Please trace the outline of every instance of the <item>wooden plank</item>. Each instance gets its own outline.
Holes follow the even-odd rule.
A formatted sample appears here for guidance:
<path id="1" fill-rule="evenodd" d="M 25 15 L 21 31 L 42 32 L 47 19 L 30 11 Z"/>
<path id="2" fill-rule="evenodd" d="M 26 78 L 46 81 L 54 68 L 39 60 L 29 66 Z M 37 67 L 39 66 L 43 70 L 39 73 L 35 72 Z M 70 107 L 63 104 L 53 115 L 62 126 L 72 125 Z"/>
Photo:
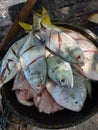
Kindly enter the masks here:
<path id="1" fill-rule="evenodd" d="M 2 50 L 3 51 L 4 50 L 7 45 L 8 47 L 9 42 L 14 38 L 20 29 L 21 28 L 18 23 L 19 21 L 23 21 L 26 20 L 26 19 L 30 12 L 32 8 L 37 1 L 38 0 L 27 0 L 27 1 L 22 8 L 20 12 L 18 17 L 17 18 L 13 23 L 9 30 L 2 41 L 1 40 L 0 48 L 0 52 Z"/>

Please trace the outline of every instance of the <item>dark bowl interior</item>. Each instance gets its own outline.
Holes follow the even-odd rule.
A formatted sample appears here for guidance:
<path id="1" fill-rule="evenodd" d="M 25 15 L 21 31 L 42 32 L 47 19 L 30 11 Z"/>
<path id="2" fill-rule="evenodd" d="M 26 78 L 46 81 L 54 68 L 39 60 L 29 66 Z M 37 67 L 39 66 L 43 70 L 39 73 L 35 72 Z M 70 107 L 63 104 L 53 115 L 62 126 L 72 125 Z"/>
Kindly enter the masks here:
<path id="1" fill-rule="evenodd" d="M 49 115 L 44 113 L 40 113 L 36 107 L 34 106 L 28 107 L 21 105 L 17 100 L 14 91 L 11 90 L 13 82 L 13 80 L 11 80 L 11 81 L 4 85 L 3 89 L 2 87 L 2 92 L 4 101 L 13 112 L 19 116 L 24 120 L 29 122 L 30 124 L 45 128 L 50 128 L 54 129 L 63 128 L 71 127 L 80 123 L 83 122 L 88 119 L 96 113 L 98 112 L 98 82 L 91 82 L 93 90 L 92 94 L 92 98 L 87 97 L 86 101 L 84 105 L 84 108 L 79 112 L 75 112 L 65 109 L 59 112 L 54 113 Z"/>
<path id="2" fill-rule="evenodd" d="M 71 127 L 80 123 L 88 119 L 92 116 L 98 112 L 98 82 L 91 81 L 92 87 L 92 96 L 91 100 L 87 95 L 86 103 L 85 101 L 84 108 L 79 112 L 75 112 L 65 109 L 59 112 L 54 113 L 49 115 L 44 113 L 40 113 L 36 107 L 35 106 L 29 107 L 24 106 L 19 103 L 16 98 L 15 95 L 14 91 L 11 90 L 11 87 L 12 89 L 14 79 L 12 79 L 12 80 L 5 84 L 2 88 L 2 93 L 4 101 L 13 112 L 19 116 L 24 120 L 25 120 L 34 125 L 36 125 L 40 127 L 47 128 L 56 129 L 60 128 L 64 128 Z M 81 33 L 87 37 L 91 40 L 92 40 L 94 44 L 98 47 L 98 45 L 97 40 L 94 39 L 88 34 L 84 31 L 79 28 L 74 27 L 69 25 L 62 25 L 77 31 Z"/>

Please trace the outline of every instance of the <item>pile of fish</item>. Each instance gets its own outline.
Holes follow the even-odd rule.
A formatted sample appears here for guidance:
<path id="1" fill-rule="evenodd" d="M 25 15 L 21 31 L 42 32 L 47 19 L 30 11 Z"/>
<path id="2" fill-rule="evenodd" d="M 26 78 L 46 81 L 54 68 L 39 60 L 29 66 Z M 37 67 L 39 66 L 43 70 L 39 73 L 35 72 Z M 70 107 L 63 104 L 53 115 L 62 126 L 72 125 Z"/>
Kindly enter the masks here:
<path id="1" fill-rule="evenodd" d="M 96 46 L 87 38 L 80 33 L 70 29 L 54 26 L 51 22 L 47 13 L 43 10 L 41 17 L 35 13 L 34 20 L 35 21 L 33 29 L 24 37 L 17 41 L 10 47 L 8 51 L 5 55 L 2 61 L 0 73 L 0 87 L 1 87 L 10 80 L 15 77 L 14 82 L 12 89 L 15 93 L 18 101 L 23 105 L 30 106 L 34 105 L 38 108 L 39 112 L 43 112 L 48 114 L 63 110 L 64 109 L 68 109 L 77 112 L 81 111 L 84 105 L 88 93 L 91 98 L 91 85 L 90 80 L 98 81 L 98 50 Z M 20 25 L 26 30 L 25 28 L 29 28 L 27 24 L 20 22 Z"/>

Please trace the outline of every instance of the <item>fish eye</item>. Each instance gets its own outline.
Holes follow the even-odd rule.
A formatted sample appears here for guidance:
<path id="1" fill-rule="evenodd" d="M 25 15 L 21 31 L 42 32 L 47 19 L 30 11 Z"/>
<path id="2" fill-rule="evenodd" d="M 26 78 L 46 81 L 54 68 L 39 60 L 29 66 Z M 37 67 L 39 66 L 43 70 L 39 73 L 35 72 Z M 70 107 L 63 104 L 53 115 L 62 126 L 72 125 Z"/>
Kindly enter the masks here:
<path id="1" fill-rule="evenodd" d="M 38 83 L 37 88 L 40 88 L 42 86 L 39 84 Z"/>
<path id="2" fill-rule="evenodd" d="M 81 57 L 82 56 L 78 55 L 77 54 L 76 59 L 80 59 Z"/>
<path id="3" fill-rule="evenodd" d="M 62 78 L 61 80 L 60 78 L 60 82 L 62 85 L 65 81 L 66 80 Z"/>
<path id="4" fill-rule="evenodd" d="M 77 101 L 75 101 L 75 104 L 78 105 L 80 103 Z"/>

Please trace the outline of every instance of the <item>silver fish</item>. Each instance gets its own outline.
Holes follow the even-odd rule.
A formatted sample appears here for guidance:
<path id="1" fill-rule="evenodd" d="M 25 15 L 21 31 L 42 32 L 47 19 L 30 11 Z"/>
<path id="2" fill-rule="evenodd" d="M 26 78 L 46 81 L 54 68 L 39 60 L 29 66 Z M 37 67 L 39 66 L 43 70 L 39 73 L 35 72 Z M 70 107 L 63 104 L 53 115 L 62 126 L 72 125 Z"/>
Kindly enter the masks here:
<path id="1" fill-rule="evenodd" d="M 47 63 L 48 75 L 54 82 L 60 86 L 71 87 L 73 87 L 73 75 L 71 67 L 69 63 L 54 55 L 50 54 L 47 58 Z"/>
<path id="2" fill-rule="evenodd" d="M 87 91 L 85 87 L 85 83 L 84 83 L 80 81 L 77 82 L 77 79 L 75 79 L 74 87 L 72 88 L 61 87 L 57 85 L 53 82 L 51 81 L 47 81 L 46 86 L 47 89 L 56 102 L 63 107 L 70 110 L 78 112 L 81 111 L 84 105 L 84 103 L 86 99 L 87 95 Z"/>
<path id="3" fill-rule="evenodd" d="M 69 31 L 68 33 L 67 31 L 68 35 L 69 35 L 73 38 L 78 42 L 78 45 L 81 49 L 85 57 L 84 64 L 81 66 L 75 65 L 75 64 L 73 65 L 75 68 L 89 79 L 98 81 L 98 49 L 94 44 L 94 43 L 87 38 L 81 34 L 77 32 L 73 31 Z"/>
<path id="4" fill-rule="evenodd" d="M 43 87 L 42 87 L 45 82 L 46 78 L 46 67 L 45 54 L 45 50 L 44 46 L 41 46 L 41 42 L 34 36 L 32 32 L 31 33 L 27 35 L 27 36 L 20 40 L 14 43 L 10 48 L 3 59 L 2 65 L 1 65 L 0 82 L 0 86 L 1 86 L 10 80 L 15 76 L 18 71 L 24 71 L 24 73 L 27 79 L 30 84 L 34 89 L 35 91 L 39 92 L 41 91 Z"/>
<path id="5" fill-rule="evenodd" d="M 19 56 L 19 52 L 22 47 L 24 44 L 27 38 L 28 40 L 29 36 L 29 35 L 26 36 L 17 41 L 13 44 L 5 55 L 3 59 L 1 64 L 0 75 L 0 87 L 4 86 L 2 85 L 4 84 L 13 78 L 16 74 L 18 70 L 20 70 Z"/>
<path id="6" fill-rule="evenodd" d="M 77 43 L 78 42 L 73 39 L 73 38 L 66 34 L 66 32 L 62 31 L 61 30 L 57 32 L 58 31 L 51 29 L 53 30 L 44 29 L 46 30 L 41 29 L 43 30 L 40 30 L 40 36 L 46 47 L 47 48 L 51 50 L 52 52 L 53 54 L 53 52 L 58 55 L 66 61 L 70 62 L 71 63 L 84 63 L 84 59 L 85 59 L 84 55 L 82 51 L 79 47 Z"/>
<path id="7" fill-rule="evenodd" d="M 87 91 L 89 98 L 92 98 L 92 88 L 91 83 L 88 78 L 87 78 L 78 71 L 72 67 L 72 69 L 74 77 L 75 78 L 77 79 L 77 83 L 78 85 L 80 81 L 83 83 L 85 83 L 85 87 L 87 90 Z"/>
<path id="8" fill-rule="evenodd" d="M 21 65 L 22 69 L 24 72 L 24 74 L 26 78 L 30 84 L 33 89 L 38 93 L 40 93 L 43 88 L 44 85 L 46 80 L 47 75 L 46 74 L 47 67 L 46 66 L 45 54 L 45 50 L 44 46 L 41 46 L 40 42 L 37 38 L 32 35 L 32 37 L 30 41 L 25 43 L 25 44 L 20 51 L 20 60 L 19 58 Z M 32 41 L 32 40 L 34 40 L 33 44 Z"/>

